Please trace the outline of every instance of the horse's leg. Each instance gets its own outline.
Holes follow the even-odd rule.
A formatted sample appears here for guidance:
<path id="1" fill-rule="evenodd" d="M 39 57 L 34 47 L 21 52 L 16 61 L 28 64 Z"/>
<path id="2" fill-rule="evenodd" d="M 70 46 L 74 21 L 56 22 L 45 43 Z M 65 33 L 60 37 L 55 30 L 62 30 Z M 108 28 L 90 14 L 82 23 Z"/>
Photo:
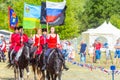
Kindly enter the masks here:
<path id="1" fill-rule="evenodd" d="M 1 51 L 0 53 L 0 63 L 2 58 L 1 55 Z"/>
<path id="2" fill-rule="evenodd" d="M 47 80 L 50 80 L 50 75 L 48 71 L 47 70 L 47 75 L 46 73 Z"/>
<path id="3" fill-rule="evenodd" d="M 60 72 L 58 76 L 58 80 L 62 80 L 61 79 L 62 72 Z"/>
<path id="4" fill-rule="evenodd" d="M 23 72 L 24 70 L 23 69 L 19 69 L 20 71 L 20 79 L 23 80 L 24 80 L 23 76 Z"/>
<path id="5" fill-rule="evenodd" d="M 20 74 L 19 69 L 20 68 L 16 67 L 17 75 L 17 79 L 20 80 Z"/>
<path id="6" fill-rule="evenodd" d="M 40 80 L 45 80 L 45 74 L 43 70 L 41 71 L 39 68 L 39 74 L 40 72 L 39 76 L 40 76 Z M 40 75 L 40 74 L 41 74 L 42 75 Z"/>
<path id="7" fill-rule="evenodd" d="M 54 76 L 51 72 L 51 79 L 54 80 Z"/>
<path id="8" fill-rule="evenodd" d="M 29 79 L 29 74 L 30 74 L 29 70 L 29 66 L 26 67 L 27 75 L 27 79 Z"/>
<path id="9" fill-rule="evenodd" d="M 45 73 L 46 72 L 42 71 L 42 79 L 45 80 Z"/>
<path id="10" fill-rule="evenodd" d="M 36 75 L 36 66 L 33 64 L 32 66 L 34 74 L 34 80 L 37 80 Z"/>
<path id="11" fill-rule="evenodd" d="M 57 75 L 54 75 L 54 80 L 58 79 L 57 78 Z"/>
<path id="12" fill-rule="evenodd" d="M 16 70 L 16 66 L 14 66 L 14 76 L 15 80 L 16 80 L 17 73 Z"/>

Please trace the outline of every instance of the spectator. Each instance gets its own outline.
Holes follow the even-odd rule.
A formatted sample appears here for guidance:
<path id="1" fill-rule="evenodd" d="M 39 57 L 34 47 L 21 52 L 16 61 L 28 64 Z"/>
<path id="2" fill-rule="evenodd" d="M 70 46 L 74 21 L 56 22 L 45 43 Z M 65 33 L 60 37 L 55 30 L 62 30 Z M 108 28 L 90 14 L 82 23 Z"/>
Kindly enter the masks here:
<path id="1" fill-rule="evenodd" d="M 65 58 L 66 60 L 68 56 L 67 49 L 67 43 L 68 42 L 64 41 L 62 43 L 62 52 Z"/>
<path id="2" fill-rule="evenodd" d="M 100 48 L 101 50 L 101 43 L 97 40 L 95 40 L 94 45 L 93 44 L 95 51 L 95 61 L 96 63 L 96 59 L 100 64 L 101 53 Z"/>
<path id="3" fill-rule="evenodd" d="M 111 57 L 110 49 L 109 48 L 107 44 L 105 48 L 107 49 L 105 50 L 106 56 L 106 64 L 108 64 Z"/>
<path id="4" fill-rule="evenodd" d="M 118 39 L 114 47 L 116 49 L 114 57 L 115 58 L 114 62 L 116 63 L 116 59 L 117 57 L 120 64 L 120 39 Z"/>
<path id="5" fill-rule="evenodd" d="M 74 47 L 72 47 L 70 42 L 68 42 L 67 45 L 67 52 L 69 61 L 70 60 L 74 60 L 72 59 L 73 55 L 72 57 L 73 48 Z"/>
<path id="6" fill-rule="evenodd" d="M 80 61 L 82 62 L 86 62 L 86 49 L 87 45 L 83 40 L 80 45 L 81 46 L 80 51 Z"/>
<path id="7" fill-rule="evenodd" d="M 93 58 L 95 51 L 93 46 L 91 45 L 89 49 L 89 54 L 91 63 L 93 63 Z"/>
<path id="8" fill-rule="evenodd" d="M 3 35 L 0 35 L 0 51 L 2 59 L 5 60 L 6 58 L 5 59 L 5 54 L 4 54 L 6 51 L 6 42 Z"/>

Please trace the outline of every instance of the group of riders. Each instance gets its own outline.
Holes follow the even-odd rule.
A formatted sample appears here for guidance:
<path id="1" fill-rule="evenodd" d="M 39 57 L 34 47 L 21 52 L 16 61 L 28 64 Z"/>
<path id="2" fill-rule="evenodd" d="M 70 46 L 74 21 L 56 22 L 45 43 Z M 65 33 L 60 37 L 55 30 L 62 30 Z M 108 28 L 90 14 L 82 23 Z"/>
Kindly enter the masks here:
<path id="1" fill-rule="evenodd" d="M 47 30 L 46 28 L 42 29 L 38 29 L 36 30 L 36 34 L 31 38 L 28 37 L 27 34 L 24 33 L 24 30 L 22 26 L 18 26 L 20 27 L 16 27 L 14 28 L 14 32 L 10 37 L 10 47 L 8 52 L 9 62 L 11 64 L 18 64 L 18 61 L 21 54 L 24 46 L 27 46 L 27 50 L 29 53 L 27 56 L 27 59 L 30 60 L 30 55 L 31 55 L 30 53 L 32 53 L 33 57 L 32 55 L 32 58 L 37 58 L 37 56 L 42 55 L 40 54 L 44 54 L 43 60 L 44 66 L 43 64 L 42 70 L 45 70 L 47 65 L 47 60 L 51 51 L 52 50 L 56 48 L 57 48 L 58 52 L 59 56 L 60 55 L 59 59 L 60 57 L 63 62 L 63 68 L 67 70 L 68 70 L 68 69 L 65 64 L 65 60 L 63 55 L 60 49 L 59 50 L 60 40 L 59 35 L 55 33 L 55 28 L 53 27 L 50 28 L 50 32 L 51 33 L 47 34 Z M 43 50 L 45 49 L 47 50 L 43 53 Z M 12 56 L 13 55 L 16 57 L 12 58 Z M 32 43 L 31 45 L 29 44 Z"/>

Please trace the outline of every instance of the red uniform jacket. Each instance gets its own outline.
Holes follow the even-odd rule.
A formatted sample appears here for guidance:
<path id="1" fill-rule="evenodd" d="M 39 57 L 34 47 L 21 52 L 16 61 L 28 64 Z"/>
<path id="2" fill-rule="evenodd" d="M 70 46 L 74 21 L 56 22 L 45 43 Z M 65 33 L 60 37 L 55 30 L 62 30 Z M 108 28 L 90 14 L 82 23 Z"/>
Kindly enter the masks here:
<path id="1" fill-rule="evenodd" d="M 15 39 L 17 36 L 17 34 L 15 33 L 13 33 L 10 38 L 10 49 L 12 49 L 16 46 L 15 43 Z"/>
<path id="2" fill-rule="evenodd" d="M 35 34 L 34 45 L 32 46 L 37 47 L 38 47 L 36 52 L 34 53 L 37 54 L 41 54 L 42 52 L 42 44 L 43 46 L 45 42 L 44 41 L 44 37 L 42 36 L 36 36 Z"/>
<path id="3" fill-rule="evenodd" d="M 22 43 L 28 42 L 28 36 L 26 34 L 20 35 L 21 34 L 16 34 L 15 43 L 15 45 L 16 45 L 14 49 L 17 53 L 18 51 L 24 44 Z"/>
<path id="4" fill-rule="evenodd" d="M 48 48 L 56 48 L 57 46 L 57 35 L 54 37 L 52 37 L 51 34 L 48 40 Z"/>

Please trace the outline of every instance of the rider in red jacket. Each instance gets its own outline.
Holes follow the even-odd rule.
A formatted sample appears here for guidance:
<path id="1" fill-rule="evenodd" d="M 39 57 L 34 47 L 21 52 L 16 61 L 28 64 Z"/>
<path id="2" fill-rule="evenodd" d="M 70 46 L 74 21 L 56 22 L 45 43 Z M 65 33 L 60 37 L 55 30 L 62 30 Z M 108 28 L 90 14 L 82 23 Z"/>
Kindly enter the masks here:
<path id="1" fill-rule="evenodd" d="M 15 51 L 17 51 L 17 52 L 15 59 L 16 63 L 17 62 L 22 53 L 23 47 L 26 46 L 27 47 L 27 51 L 29 52 L 29 49 L 26 45 L 28 41 L 28 37 L 25 33 L 24 35 L 23 28 L 21 25 L 18 29 L 19 31 L 19 33 L 18 33 L 16 38 L 15 41 L 16 39 L 15 44 L 16 44 Z M 29 53 L 28 53 L 27 58 L 29 58 Z"/>
<path id="2" fill-rule="evenodd" d="M 12 59 L 11 55 L 15 54 L 14 55 L 18 52 L 15 51 L 16 43 L 17 40 L 16 39 L 18 32 L 18 27 L 15 27 L 14 29 L 14 33 L 10 35 L 10 42 L 9 40 L 10 45 L 8 53 L 9 63 L 13 60 Z"/>
<path id="3" fill-rule="evenodd" d="M 55 29 L 56 28 L 52 27 L 51 26 L 50 31 L 52 33 L 48 34 L 47 39 L 48 48 L 46 52 L 45 53 L 45 57 L 47 58 L 49 55 L 51 50 L 55 48 L 58 48 L 59 47 L 60 41 L 59 35 L 55 33 Z M 56 50 L 58 50 L 60 54 L 59 53 L 61 60 L 62 58 L 63 64 L 63 68 L 67 70 L 68 70 L 68 69 L 65 64 L 65 61 L 63 57 L 62 52 L 58 49 Z M 43 65 L 42 70 L 45 70 L 46 66 L 46 63 L 44 63 L 44 67 Z M 45 60 L 44 58 L 44 62 L 47 62 L 45 61 L 46 59 Z"/>
<path id="4" fill-rule="evenodd" d="M 34 42 L 33 47 L 36 48 L 34 54 L 34 58 L 36 54 L 37 56 L 41 54 L 42 54 L 42 50 L 43 50 L 42 46 L 44 45 L 44 36 L 43 38 L 41 29 L 38 29 L 37 32 L 37 34 L 35 34 L 33 40 Z"/>

